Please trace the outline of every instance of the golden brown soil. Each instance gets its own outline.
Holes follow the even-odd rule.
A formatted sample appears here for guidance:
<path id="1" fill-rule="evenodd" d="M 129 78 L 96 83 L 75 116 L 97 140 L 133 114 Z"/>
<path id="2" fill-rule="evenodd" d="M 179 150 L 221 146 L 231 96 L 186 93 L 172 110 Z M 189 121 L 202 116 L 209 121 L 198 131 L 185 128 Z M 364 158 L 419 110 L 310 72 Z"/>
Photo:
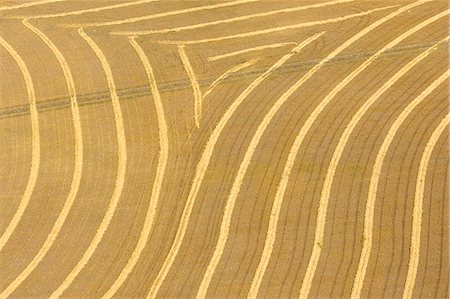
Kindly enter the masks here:
<path id="1" fill-rule="evenodd" d="M 9 1 L 0 0 L 0 298 L 156 298 L 309 298 L 447 298 L 449 281 L 448 236 L 449 90 L 448 1 L 254 0 L 63 0 Z"/>

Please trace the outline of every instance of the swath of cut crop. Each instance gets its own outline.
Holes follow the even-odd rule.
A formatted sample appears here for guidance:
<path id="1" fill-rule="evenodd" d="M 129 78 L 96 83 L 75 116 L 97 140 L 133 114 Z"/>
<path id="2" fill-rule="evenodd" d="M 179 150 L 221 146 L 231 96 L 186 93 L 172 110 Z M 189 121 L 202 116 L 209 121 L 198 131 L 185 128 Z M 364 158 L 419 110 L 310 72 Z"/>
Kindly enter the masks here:
<path id="1" fill-rule="evenodd" d="M 103 52 L 94 41 L 93 39 L 86 34 L 81 27 L 78 31 L 79 34 L 93 50 L 100 62 L 104 73 L 107 79 L 109 90 L 111 97 L 116 128 L 116 135 L 118 147 L 118 162 L 117 173 L 112 196 L 106 212 L 95 234 L 88 247 L 81 258 L 76 265 L 58 288 L 51 294 L 51 298 L 58 298 L 62 296 L 64 292 L 71 284 L 89 261 L 108 228 L 117 207 L 124 186 L 127 161 L 126 139 L 121 108 L 112 72 L 108 62 Z"/>

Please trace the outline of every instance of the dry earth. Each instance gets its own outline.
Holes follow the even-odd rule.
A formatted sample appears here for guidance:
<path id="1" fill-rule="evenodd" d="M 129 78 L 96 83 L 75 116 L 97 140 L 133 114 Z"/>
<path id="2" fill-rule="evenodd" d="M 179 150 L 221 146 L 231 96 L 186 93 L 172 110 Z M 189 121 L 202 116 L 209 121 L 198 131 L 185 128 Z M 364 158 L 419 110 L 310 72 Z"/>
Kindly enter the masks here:
<path id="1" fill-rule="evenodd" d="M 254 0 L 137 0 L 117 1 L 95 0 L 69 0 L 1 1 L 0 13 L 0 298 L 245 298 L 447 298 L 449 281 L 448 236 L 449 90 L 448 1 Z"/>

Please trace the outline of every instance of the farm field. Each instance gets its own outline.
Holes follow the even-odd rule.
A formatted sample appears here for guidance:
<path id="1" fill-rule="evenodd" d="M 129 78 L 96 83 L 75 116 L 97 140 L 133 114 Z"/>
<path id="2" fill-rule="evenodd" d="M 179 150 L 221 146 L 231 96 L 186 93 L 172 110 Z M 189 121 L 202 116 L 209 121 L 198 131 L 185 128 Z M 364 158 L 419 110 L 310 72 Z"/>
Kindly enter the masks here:
<path id="1" fill-rule="evenodd" d="M 449 298 L 449 13 L 449 1 L 255 0 L 0 0 L 0 298 L 433 298 Z"/>

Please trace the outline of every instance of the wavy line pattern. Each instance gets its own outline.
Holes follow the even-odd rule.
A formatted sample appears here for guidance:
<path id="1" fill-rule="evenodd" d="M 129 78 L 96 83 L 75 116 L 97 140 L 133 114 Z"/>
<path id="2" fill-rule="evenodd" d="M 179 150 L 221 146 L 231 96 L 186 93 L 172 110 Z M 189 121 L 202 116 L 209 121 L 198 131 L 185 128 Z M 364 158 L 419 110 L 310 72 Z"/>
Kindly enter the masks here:
<path id="1" fill-rule="evenodd" d="M 350 0 L 329 0 L 298 4 L 285 1 L 237 0 L 200 2 L 139 0 L 71 4 L 62 0 L 40 0 L 0 6 L 4 21 L 0 38 L 0 106 L 0 162 L 0 188 L 2 228 L 0 239 L 0 298 L 77 297 L 100 298 L 179 298 L 266 297 L 270 298 L 332 296 L 357 298 L 390 296 L 448 298 L 448 274 L 445 217 L 449 205 L 431 203 L 431 198 L 448 197 L 446 175 L 440 175 L 444 167 L 432 159 L 449 150 L 442 142 L 450 121 L 446 99 L 450 72 L 443 64 L 447 63 L 449 6 L 441 0 L 375 3 Z M 41 145 L 64 147 L 68 153 L 63 162 L 41 154 Z M 57 198 L 47 198 L 47 190 L 57 187 L 66 191 Z M 88 123 L 94 115 L 103 115 L 101 128 Z M 390 157 L 390 152 L 406 153 L 401 162 Z M 65 177 L 53 180 L 55 164 Z M 7 155 L 12 149 L 18 151 L 10 162 Z M 69 124 L 70 138 L 60 125 Z M 109 194 L 106 202 L 98 200 L 100 194 Z M 20 132 L 16 128 L 27 128 L 31 120 L 31 130 Z M 379 274 L 387 271 L 387 278 L 379 279 Z M 390 182 L 391 175 L 403 179 Z M 413 142 L 404 144 L 410 133 Z M 379 124 L 374 119 L 390 120 Z"/>
<path id="2" fill-rule="evenodd" d="M 91 242 L 81 258 L 76 265 L 58 288 L 52 293 L 51 298 L 58 298 L 62 296 L 64 292 L 72 283 L 91 258 L 98 245 L 101 241 L 113 217 L 119 201 L 124 186 L 126 173 L 127 157 L 126 138 L 121 107 L 118 97 L 111 68 L 105 56 L 102 51 L 92 38 L 86 34 L 81 27 L 78 31 L 79 34 L 91 48 L 101 63 L 103 71 L 107 79 L 109 91 L 110 91 L 114 115 L 116 129 L 118 152 L 118 162 L 116 180 L 112 196 L 109 205 L 100 225 L 97 230 Z"/>

